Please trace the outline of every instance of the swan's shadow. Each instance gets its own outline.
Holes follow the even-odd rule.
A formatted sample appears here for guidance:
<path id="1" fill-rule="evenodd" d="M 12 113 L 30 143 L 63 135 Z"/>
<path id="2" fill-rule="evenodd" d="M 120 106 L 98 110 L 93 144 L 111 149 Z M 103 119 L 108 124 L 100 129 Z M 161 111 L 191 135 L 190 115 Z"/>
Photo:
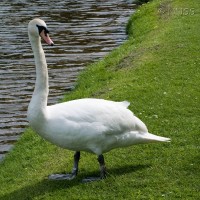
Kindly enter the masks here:
<path id="1" fill-rule="evenodd" d="M 142 165 L 141 164 L 137 165 L 133 165 L 129 164 L 129 165 L 120 166 L 120 167 L 109 168 L 108 171 L 108 177 L 110 173 L 111 176 L 117 176 L 115 177 L 122 175 L 127 174 L 138 171 L 143 169 L 151 167 L 150 166 L 150 164 Z M 100 172 L 95 173 L 97 174 Z"/>
<path id="2" fill-rule="evenodd" d="M 0 197 L 0 199 L 5 200 L 14 200 L 18 199 L 23 200 L 28 199 L 32 199 L 36 197 L 40 196 L 46 193 L 50 193 L 54 191 L 64 189 L 68 189 L 80 184 L 81 184 L 81 179 L 84 177 L 77 177 L 77 178 L 71 181 L 66 180 L 60 181 L 54 181 L 46 179 L 43 180 L 35 184 L 24 187 L 13 192 Z M 142 169 L 150 167 L 150 165 L 134 165 L 136 166 L 130 165 L 126 165 L 121 167 L 115 168 L 109 168 L 109 175 L 114 176 L 119 176 L 124 174 L 133 173 L 131 172 L 142 170 Z M 95 171 L 93 172 L 87 175 L 87 176 L 96 175 L 100 172 L 96 171 Z M 93 183 L 88 183 L 91 184 Z"/>

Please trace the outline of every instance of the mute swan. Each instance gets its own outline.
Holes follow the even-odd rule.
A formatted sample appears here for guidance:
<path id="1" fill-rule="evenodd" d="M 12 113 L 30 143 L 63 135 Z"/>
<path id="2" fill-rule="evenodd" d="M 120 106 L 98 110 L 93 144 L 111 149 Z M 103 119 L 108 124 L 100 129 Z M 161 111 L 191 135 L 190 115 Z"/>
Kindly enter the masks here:
<path id="1" fill-rule="evenodd" d="M 66 179 L 70 180 L 76 177 L 78 170 L 78 164 L 80 157 L 80 151 L 84 151 L 93 153 L 97 155 L 100 168 L 100 177 L 96 178 L 91 178 L 85 179 L 85 182 L 102 179 L 106 177 L 106 169 L 103 155 L 102 154 L 115 148 L 128 146 L 142 143 L 159 142 L 167 142 L 171 139 L 154 135 L 148 132 L 146 125 L 131 112 L 128 108 L 129 102 L 125 101 L 121 102 L 117 102 L 100 99 L 96 99 L 88 98 L 75 100 L 50 106 L 47 106 L 48 90 L 48 71 L 44 52 L 41 43 L 41 37 L 48 45 L 53 45 L 53 43 L 49 36 L 49 32 L 45 23 L 43 20 L 37 18 L 30 21 L 28 27 L 28 33 L 34 55 L 36 70 L 36 79 L 35 88 L 28 109 L 28 118 L 30 126 L 42 137 L 54 144 L 60 147 L 75 151 L 74 158 L 74 165 L 71 174 L 54 174 L 49 176 L 49 179 L 55 179 L 57 180 Z"/>

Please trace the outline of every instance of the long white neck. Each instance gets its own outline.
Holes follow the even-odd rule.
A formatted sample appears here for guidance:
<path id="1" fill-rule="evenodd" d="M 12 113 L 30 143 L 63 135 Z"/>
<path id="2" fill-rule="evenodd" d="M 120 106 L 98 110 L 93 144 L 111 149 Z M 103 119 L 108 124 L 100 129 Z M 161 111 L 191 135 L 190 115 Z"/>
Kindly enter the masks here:
<path id="1" fill-rule="evenodd" d="M 29 34 L 29 39 L 31 43 L 32 48 L 34 55 L 36 70 L 36 80 L 34 92 L 32 96 L 32 98 L 28 108 L 28 116 L 29 122 L 34 124 L 35 121 L 39 121 L 39 120 L 43 121 L 45 117 L 46 113 L 47 102 L 48 96 L 48 74 L 47 65 L 44 52 L 41 43 L 41 39 L 40 37 L 36 38 L 32 38 Z"/>

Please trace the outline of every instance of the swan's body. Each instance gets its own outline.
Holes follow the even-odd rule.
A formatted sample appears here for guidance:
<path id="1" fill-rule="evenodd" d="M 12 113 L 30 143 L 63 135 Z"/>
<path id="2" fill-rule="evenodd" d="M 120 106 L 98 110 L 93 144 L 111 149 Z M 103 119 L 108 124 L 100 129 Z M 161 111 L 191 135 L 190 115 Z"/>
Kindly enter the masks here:
<path id="1" fill-rule="evenodd" d="M 87 151 L 99 155 L 108 151 L 114 148 L 127 146 L 140 143 L 145 143 L 155 141 L 165 141 L 165 138 L 149 135 L 148 131 L 144 123 L 134 116 L 132 112 L 127 109 L 128 102 L 116 102 L 99 99 L 81 99 L 58 104 L 51 106 L 47 106 L 45 117 L 45 119 L 35 123 L 35 125 L 30 123 L 37 132 L 46 139 L 55 144 L 61 147 L 76 151 Z"/>
<path id="2" fill-rule="evenodd" d="M 136 144 L 154 142 L 158 141 L 165 142 L 169 141 L 170 139 L 154 135 L 149 133 L 144 123 L 139 119 L 127 108 L 129 104 L 128 102 L 116 102 L 99 99 L 83 99 L 75 100 L 50 106 L 47 106 L 48 90 L 48 74 L 46 61 L 43 49 L 42 48 L 40 35 L 48 44 L 54 44 L 49 37 L 45 22 L 39 19 L 34 19 L 29 24 L 28 31 L 29 29 L 29 37 L 34 54 L 36 67 L 36 83 L 35 88 L 28 110 L 28 119 L 32 128 L 41 136 L 52 143 L 64 148 L 76 151 L 75 158 L 75 164 L 76 172 L 72 172 L 73 176 L 77 173 L 78 167 L 78 162 L 80 155 L 79 151 L 85 151 L 94 153 L 98 155 L 101 168 L 102 176 L 105 176 L 105 166 L 102 154 L 109 151 L 114 148 L 130 146 Z"/>

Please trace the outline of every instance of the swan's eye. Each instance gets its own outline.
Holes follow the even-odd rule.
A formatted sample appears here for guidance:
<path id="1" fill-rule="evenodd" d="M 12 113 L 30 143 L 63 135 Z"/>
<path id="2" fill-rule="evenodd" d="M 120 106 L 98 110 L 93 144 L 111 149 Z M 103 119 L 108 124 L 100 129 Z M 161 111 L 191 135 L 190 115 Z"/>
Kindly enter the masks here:
<path id="1" fill-rule="evenodd" d="M 38 27 L 39 35 L 41 33 L 44 28 L 44 26 L 35 25 Z"/>
<path id="2" fill-rule="evenodd" d="M 44 31 L 45 35 L 46 37 L 49 32 L 47 28 L 45 27 Z"/>
<path id="3" fill-rule="evenodd" d="M 44 29 L 44 33 L 46 37 L 49 32 L 47 28 L 43 26 L 37 25 L 36 26 L 38 27 L 39 35 Z"/>

